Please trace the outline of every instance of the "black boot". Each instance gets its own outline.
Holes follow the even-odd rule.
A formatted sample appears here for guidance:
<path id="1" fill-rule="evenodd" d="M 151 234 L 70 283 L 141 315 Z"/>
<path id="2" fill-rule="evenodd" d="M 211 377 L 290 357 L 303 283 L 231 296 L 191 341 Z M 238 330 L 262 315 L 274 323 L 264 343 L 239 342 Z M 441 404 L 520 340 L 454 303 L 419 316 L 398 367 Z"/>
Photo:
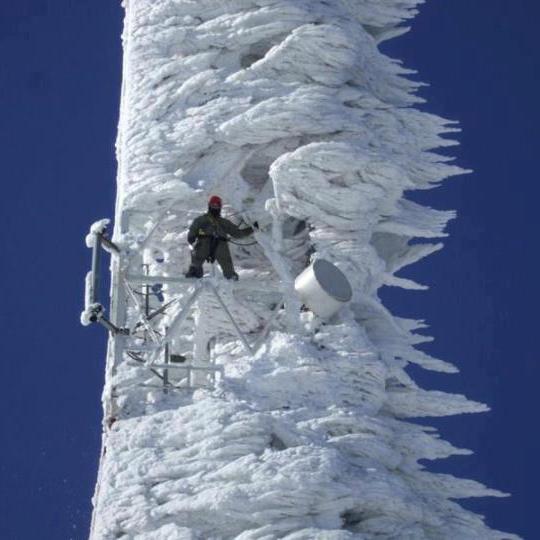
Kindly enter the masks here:
<path id="1" fill-rule="evenodd" d="M 185 275 L 186 278 L 197 278 L 199 279 L 203 277 L 203 271 L 202 267 L 200 267 L 190 266 L 186 274 Z"/>

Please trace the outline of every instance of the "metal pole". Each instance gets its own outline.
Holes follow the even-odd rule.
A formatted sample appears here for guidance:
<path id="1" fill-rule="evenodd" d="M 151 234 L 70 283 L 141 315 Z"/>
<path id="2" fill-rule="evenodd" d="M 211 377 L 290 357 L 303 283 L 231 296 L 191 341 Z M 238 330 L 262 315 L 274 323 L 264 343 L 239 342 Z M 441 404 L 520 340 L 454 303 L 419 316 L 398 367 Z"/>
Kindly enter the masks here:
<path id="1" fill-rule="evenodd" d="M 92 303 L 98 303 L 100 278 L 101 250 L 101 235 L 97 233 L 94 233 L 94 243 L 92 253 L 92 273 L 91 298 Z"/>
<path id="2" fill-rule="evenodd" d="M 164 369 L 163 374 L 163 378 L 164 394 L 168 393 L 168 389 L 167 388 L 169 384 L 169 371 L 168 369 Z M 165 364 L 168 365 L 169 363 L 169 344 L 167 341 L 165 344 Z"/>
<path id="3" fill-rule="evenodd" d="M 112 252 L 117 253 L 115 254 L 120 254 L 121 251 L 119 247 L 106 237 L 102 234 L 99 234 L 101 241 L 102 247 L 107 251 L 112 254 Z"/>
<path id="4" fill-rule="evenodd" d="M 164 284 L 192 284 L 194 279 L 186 278 L 183 276 L 160 276 L 152 275 L 132 274 L 128 273 L 125 277 L 130 282 L 142 284 L 148 283 L 151 284 L 155 284 L 159 283 Z"/>
<path id="5" fill-rule="evenodd" d="M 219 294 L 216 288 L 213 284 L 209 283 L 208 285 L 213 291 L 221 306 L 231 321 L 238 335 L 244 346 L 251 355 L 254 355 L 251 347 L 241 330 Z"/>
<path id="6" fill-rule="evenodd" d="M 148 320 L 141 305 L 140 306 L 139 300 L 131 288 L 127 280 L 124 277 L 124 285 L 126 290 L 133 301 L 135 305 L 135 307 L 141 318 L 143 323 L 147 330 L 151 338 L 155 343 L 159 343 L 160 341 L 158 336 Z"/>
<path id="7" fill-rule="evenodd" d="M 127 333 L 125 329 L 120 328 L 104 317 L 103 316 L 96 320 L 115 335 L 119 334 L 126 335 L 127 335 Z"/>
<path id="8" fill-rule="evenodd" d="M 147 317 L 149 321 L 153 319 L 155 317 L 165 312 L 170 306 L 179 301 L 180 297 L 177 297 L 168 302 L 162 306 L 158 309 L 154 311 L 150 314 Z"/>
<path id="9" fill-rule="evenodd" d="M 164 340 L 169 340 L 169 337 L 173 335 L 179 328 L 187 317 L 192 306 L 196 300 L 203 290 L 203 286 L 199 284 L 198 287 L 191 296 L 187 302 L 185 306 L 175 318 L 169 328 L 165 336 Z"/>
<path id="10" fill-rule="evenodd" d="M 284 308 L 283 297 L 277 304 L 273 311 L 272 315 L 267 322 L 261 334 L 254 347 L 255 352 L 259 349 L 266 338 L 273 322 L 278 318 L 281 309 Z"/>
<path id="11" fill-rule="evenodd" d="M 145 314 L 147 319 L 150 313 L 150 302 L 149 298 L 150 294 L 150 287 L 149 283 L 144 285 L 145 295 Z M 144 272 L 145 276 L 149 274 L 149 267 L 148 263 L 143 265 Z"/>
<path id="12" fill-rule="evenodd" d="M 189 364 L 183 365 L 177 365 L 173 363 L 166 364 L 164 363 L 162 364 L 152 364 L 151 368 L 145 364 L 145 368 L 157 370 L 160 369 L 175 370 L 179 371 L 184 370 L 197 371 L 209 373 L 216 372 L 222 373 L 223 371 L 222 366 L 218 366 L 214 367 L 210 366 L 193 366 Z"/>

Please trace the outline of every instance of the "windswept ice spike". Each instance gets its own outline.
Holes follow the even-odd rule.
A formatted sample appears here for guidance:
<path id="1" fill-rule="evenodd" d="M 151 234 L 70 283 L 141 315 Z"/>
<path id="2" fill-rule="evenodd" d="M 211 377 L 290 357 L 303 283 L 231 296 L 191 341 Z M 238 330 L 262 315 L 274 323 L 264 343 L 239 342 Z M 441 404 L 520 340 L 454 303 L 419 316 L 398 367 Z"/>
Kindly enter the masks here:
<path id="1" fill-rule="evenodd" d="M 414 418 L 482 412 L 488 408 L 465 397 L 419 387 L 406 371 L 410 363 L 451 374 L 456 368 L 415 348 L 430 338 L 417 333 L 425 323 L 394 316 L 380 301 L 377 290 L 385 285 L 414 289 L 425 287 L 395 274 L 438 250 L 454 213 L 425 207 L 413 202 L 409 192 L 435 187 L 444 179 L 465 172 L 436 151 L 456 143 L 448 135 L 456 131 L 454 123 L 417 110 L 419 84 L 406 78 L 411 72 L 379 51 L 378 44 L 403 33 L 422 0 L 125 0 L 124 77 L 118 144 L 118 193 L 112 261 L 110 324 L 125 331 L 110 335 L 103 402 L 105 412 L 103 450 L 94 500 L 91 540 L 286 539 L 290 540 L 399 539 L 475 540 L 517 538 L 488 528 L 482 517 L 462 508 L 455 499 L 504 495 L 473 481 L 428 472 L 421 462 L 471 453 L 439 438 L 436 430 L 412 423 Z M 230 246 L 240 278 L 238 284 L 223 280 L 218 269 L 198 287 L 183 277 L 190 255 L 185 236 L 189 225 L 205 208 L 210 193 L 224 199 L 224 214 L 239 223 L 260 223 L 255 239 Z M 352 301 L 325 321 L 304 307 L 294 291 L 294 279 L 318 257 L 338 266 L 353 287 Z"/>

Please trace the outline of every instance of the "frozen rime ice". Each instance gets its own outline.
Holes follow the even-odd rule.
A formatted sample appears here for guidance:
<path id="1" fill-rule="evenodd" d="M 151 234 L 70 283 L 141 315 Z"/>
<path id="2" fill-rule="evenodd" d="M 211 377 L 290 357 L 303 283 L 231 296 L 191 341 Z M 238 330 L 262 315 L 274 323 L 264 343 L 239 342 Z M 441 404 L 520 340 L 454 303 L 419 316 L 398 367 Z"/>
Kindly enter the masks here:
<path id="1" fill-rule="evenodd" d="M 96 235 L 104 233 L 106 229 L 110 222 L 110 219 L 104 219 L 97 221 L 91 225 L 90 231 L 88 235 L 86 236 L 85 241 L 87 248 L 93 248 L 95 244 Z"/>
<path id="2" fill-rule="evenodd" d="M 446 178 L 465 172 L 435 150 L 455 144 L 444 135 L 457 130 L 453 123 L 415 109 L 419 84 L 406 78 L 411 72 L 380 52 L 377 45 L 408 30 L 401 25 L 416 14 L 417 0 L 126 0 L 124 83 L 118 145 L 119 167 L 116 242 L 157 275 L 179 275 L 189 258 L 184 232 L 211 192 L 224 196 L 227 214 L 262 223 L 256 245 L 232 246 L 241 278 L 237 288 L 223 283 L 223 296 L 244 330 L 256 334 L 283 293 L 287 300 L 287 313 L 254 356 L 246 355 L 214 298 L 202 296 L 189 328 L 176 337 L 178 348 L 190 342 L 200 354 L 209 343 L 226 376 L 214 388 L 166 394 L 140 385 L 152 377 L 144 368 L 112 360 L 116 346 L 111 341 L 104 398 L 108 420 L 96 494 L 92 538 L 148 540 L 213 539 L 431 539 L 466 540 L 516 538 L 487 528 L 481 517 L 461 508 L 454 499 L 503 495 L 476 482 L 428 472 L 421 461 L 471 453 L 440 439 L 436 431 L 413 423 L 410 419 L 486 411 L 487 407 L 461 396 L 420 388 L 405 371 L 410 362 L 434 371 L 453 373 L 456 368 L 415 348 L 430 338 L 418 333 L 424 322 L 395 317 L 382 304 L 376 291 L 385 284 L 416 290 L 425 287 L 395 274 L 441 248 L 446 225 L 455 213 L 427 208 L 407 199 L 408 191 L 433 188 Z M 337 263 L 354 285 L 353 303 L 327 325 L 303 311 L 291 294 L 292 280 L 317 255 Z"/>

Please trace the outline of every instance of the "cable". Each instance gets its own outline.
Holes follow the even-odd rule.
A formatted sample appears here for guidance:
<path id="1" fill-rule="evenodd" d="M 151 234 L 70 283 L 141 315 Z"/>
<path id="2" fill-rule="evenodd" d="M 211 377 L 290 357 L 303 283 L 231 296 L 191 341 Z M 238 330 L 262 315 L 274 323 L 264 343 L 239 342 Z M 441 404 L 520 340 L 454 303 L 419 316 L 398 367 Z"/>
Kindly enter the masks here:
<path id="1" fill-rule="evenodd" d="M 240 246 L 246 247 L 253 246 L 258 244 L 258 242 L 256 241 L 249 243 L 244 243 L 236 242 L 231 239 L 228 239 L 227 241 L 233 244 Z"/>

